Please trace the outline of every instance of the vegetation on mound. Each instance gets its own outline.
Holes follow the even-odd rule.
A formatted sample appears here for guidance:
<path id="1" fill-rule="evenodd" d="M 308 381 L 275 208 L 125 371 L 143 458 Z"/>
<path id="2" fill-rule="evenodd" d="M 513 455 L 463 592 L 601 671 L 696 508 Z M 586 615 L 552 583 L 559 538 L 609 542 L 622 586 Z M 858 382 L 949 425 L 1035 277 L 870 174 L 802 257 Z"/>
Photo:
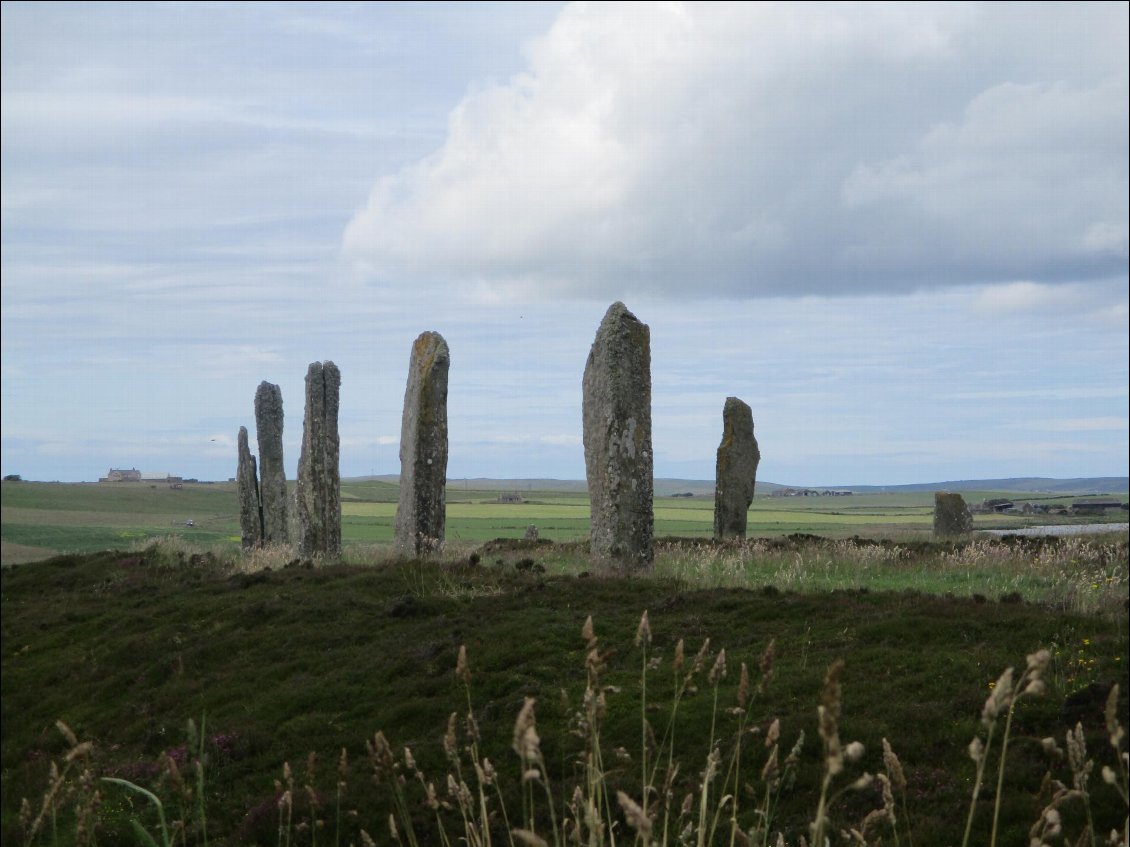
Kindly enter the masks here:
<path id="1" fill-rule="evenodd" d="M 1124 679 L 1128 646 L 1125 607 L 1107 603 L 1102 614 L 1080 614 L 1078 603 L 1035 604 L 1009 593 L 994 599 L 876 590 L 863 567 L 851 589 L 802 593 L 777 586 L 695 589 L 685 574 L 633 580 L 559 574 L 588 567 L 574 550 L 538 545 L 493 548 L 455 562 L 317 565 L 280 556 L 235 561 L 163 544 L 133 552 L 64 557 L 3 572 L 2 833 L 5 844 L 21 842 L 20 798 L 29 797 L 33 821 L 56 760 L 80 808 L 100 791 L 96 833 L 101 844 L 134 840 L 130 819 L 159 832 L 153 804 L 119 784 L 90 781 L 104 775 L 153 789 L 166 805 L 167 821 L 186 820 L 177 840 L 213 843 L 338 843 L 361 843 L 361 829 L 387 844 L 392 813 L 402 843 L 437 844 L 476 832 L 509 845 L 508 830 L 533 828 L 551 843 L 565 820 L 579 820 L 587 837 L 602 819 L 605 841 L 633 842 L 644 809 L 654 837 L 674 844 L 686 825 L 721 844 L 745 843 L 732 832 L 757 827 L 794 845 L 826 813 L 829 834 L 860 825 L 886 798 L 882 778 L 843 792 L 866 772 L 890 779 L 897 829 L 873 817 L 867 835 L 924 844 L 961 844 L 975 781 L 980 784 L 970 843 L 986 843 L 996 815 L 999 844 L 1023 843 L 1055 791 L 1040 779 L 1047 770 L 1071 787 L 1081 739 L 1095 764 L 1087 792 L 1058 801 L 1073 840 L 1090 817 L 1099 836 L 1124 827 L 1126 801 L 1100 777 L 1103 766 L 1117 768 L 1104 711 L 1113 683 Z M 927 572 L 947 555 L 971 564 L 1047 560 L 1070 546 L 1008 542 L 920 549 L 860 542 L 849 560 L 847 543 L 798 538 L 760 547 L 667 544 L 670 557 L 713 561 L 780 556 L 815 569 L 846 571 L 880 550 L 904 572 Z M 988 694 L 1005 690 L 1000 671 L 1046 646 L 1045 695 L 1003 702 L 982 772 L 967 752 L 971 738 L 988 738 L 981 718 Z M 834 732 L 854 760 L 827 785 L 832 699 L 839 713 Z M 1083 565 L 1106 568 L 1126 589 L 1125 542 Z M 1062 749 L 1079 722 L 1075 759 L 1050 759 L 1040 739 L 1055 738 Z M 998 793 L 996 763 L 1005 721 L 1009 723 L 1008 767 Z M 897 753 L 905 780 L 904 797 L 884 755 L 883 738 Z M 58 816 L 60 842 L 74 839 L 73 802 Z M 498 774 L 480 797 L 476 769 L 488 758 Z M 448 793 L 452 731 L 462 770 Z M 1127 724 L 1125 691 L 1111 706 L 1111 717 Z M 640 636 L 640 610 L 648 609 L 650 642 Z M 192 769 L 203 758 L 206 780 L 199 792 Z M 436 784 L 438 809 L 429 808 L 428 782 Z M 73 741 L 55 729 L 56 718 L 73 730 Z M 192 739 L 183 732 L 187 718 L 197 718 Z M 517 567 L 529 558 L 547 570 Z"/>

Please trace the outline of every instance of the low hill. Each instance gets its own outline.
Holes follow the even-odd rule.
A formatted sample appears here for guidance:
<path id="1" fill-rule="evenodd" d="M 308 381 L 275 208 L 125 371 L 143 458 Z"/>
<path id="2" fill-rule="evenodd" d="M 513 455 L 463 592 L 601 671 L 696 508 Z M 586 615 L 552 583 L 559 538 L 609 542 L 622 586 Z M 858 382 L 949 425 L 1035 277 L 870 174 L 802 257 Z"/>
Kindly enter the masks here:
<path id="1" fill-rule="evenodd" d="M 942 490 L 953 491 L 1000 491 L 1075 495 L 1121 493 L 1127 492 L 1130 487 L 1130 477 L 1107 477 L 1062 479 L 1038 478 L 979 479 L 975 480 L 957 480 L 929 483 L 882 486 L 848 486 L 851 490 L 859 492 L 921 492 Z"/>

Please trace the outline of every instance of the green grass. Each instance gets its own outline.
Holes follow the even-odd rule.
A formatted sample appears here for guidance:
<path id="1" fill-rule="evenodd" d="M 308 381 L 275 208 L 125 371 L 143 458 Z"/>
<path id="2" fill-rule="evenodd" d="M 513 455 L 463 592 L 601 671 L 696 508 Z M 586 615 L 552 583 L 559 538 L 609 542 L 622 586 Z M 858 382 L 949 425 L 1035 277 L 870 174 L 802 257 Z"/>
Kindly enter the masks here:
<path id="1" fill-rule="evenodd" d="M 844 658 L 842 736 L 866 744 L 866 754 L 853 772 L 882 770 L 880 739 L 889 738 L 907 771 L 910 816 L 917 845 L 959 844 L 975 768 L 966 753 L 991 682 L 1040 646 L 1053 650 L 1048 697 L 1022 701 L 1017 711 L 1002 809 L 1002 844 L 1026 843 L 1046 765 L 1037 740 L 1083 721 L 1091 753 L 1103 763 L 1102 686 L 1125 679 L 1128 645 L 1125 605 L 1126 541 L 1103 551 L 1054 543 L 903 546 L 907 555 L 879 555 L 893 546 L 782 538 L 746 548 L 671 543 L 661 551 L 655 577 L 630 580 L 595 575 L 576 546 L 506 544 L 483 547 L 477 566 L 463 561 L 284 568 L 243 574 L 221 560 L 188 565 L 187 551 L 169 543 L 143 552 L 102 553 L 4 569 L 1 582 L 3 663 L 0 687 L 0 836 L 19 843 L 18 801 L 42 793 L 49 763 L 68 749 L 52 725 L 60 718 L 95 745 L 90 764 L 100 773 L 154 784 L 159 753 L 185 754 L 185 721 L 206 716 L 207 798 L 210 843 L 276 843 L 278 818 L 276 780 L 287 760 L 299 775 L 309 750 L 320 757 L 317 781 L 328 804 L 334 793 L 333 765 L 343 745 L 349 753 L 346 794 L 348 840 L 357 842 L 360 826 L 386 844 L 391 795 L 372 781 L 363 740 L 383 729 L 397 751 L 410 746 L 420 767 L 441 789 L 447 767 L 440 741 L 450 712 L 466 710 L 465 693 L 453 673 L 460 644 L 469 650 L 475 718 L 482 732 L 481 746 L 502 774 L 504 794 L 521 809 L 511 732 L 525 696 L 537 697 L 538 732 L 553 786 L 571 785 L 584 744 L 568 730 L 586 683 L 582 622 L 593 615 L 609 686 L 604 726 L 609 786 L 639 794 L 640 652 L 632 643 L 641 611 L 647 608 L 661 665 L 649 678 L 649 721 L 661 728 L 669 713 L 672 653 L 680 637 L 692 654 L 709 636 L 713 651 L 725 646 L 731 672 L 718 689 L 723 710 L 734 704 L 740 662 L 753 666 L 771 639 L 778 647 L 775 675 L 750 716 L 761 734 L 779 717 L 785 751 L 803 730 L 807 739 L 795 785 L 783 794 L 775 822 L 793 844 L 806 829 L 817 803 L 821 765 L 816 715 L 825 669 Z M 1107 567 L 1122 582 L 1102 606 L 999 601 L 990 572 L 1040 571 L 1053 555 L 1082 572 Z M 676 757 L 682 764 L 674 802 L 694 788 L 708 749 L 712 694 L 703 681 L 680 706 Z M 102 843 L 124 843 L 134 813 L 152 826 L 151 812 L 106 786 Z M 874 788 L 842 795 L 830 808 L 835 823 L 854 826 L 880 800 Z M 1094 788 L 1096 823 L 1120 827 L 1126 810 L 1099 786 Z M 921 588 L 951 578 L 976 584 L 986 597 L 947 597 Z M 747 781 L 756 784 L 765 748 L 749 737 Z M 430 820 L 410 784 L 410 811 L 421 828 Z M 723 752 L 732 744 L 732 717 L 718 717 Z M 779 583 L 792 566 L 804 591 Z M 1065 809 L 1077 834 L 1080 810 Z M 984 809 L 975 823 L 980 834 L 989 826 Z M 740 571 L 746 588 L 730 587 Z M 310 811 L 299 803 L 295 822 Z M 1125 695 L 1118 712 L 1127 724 Z"/>
<path id="2" fill-rule="evenodd" d="M 187 484 L 181 489 L 145 484 L 68 484 L 23 482 L 0 485 L 0 561 L 5 564 L 30 561 L 60 552 L 93 552 L 176 534 L 201 545 L 234 552 L 239 540 L 238 507 L 234 483 Z M 912 492 L 897 494 L 862 494 L 849 497 L 756 498 L 749 511 L 749 535 L 774 537 L 806 532 L 832 538 L 877 537 L 928 538 L 932 528 L 933 494 Z M 588 496 L 554 491 L 522 491 L 523 504 L 498 504 L 498 491 L 463 488 L 457 483 L 448 486 L 447 539 L 456 543 L 480 543 L 498 537 L 521 537 L 528 525 L 536 525 L 542 536 L 564 542 L 588 539 Z M 347 548 L 391 543 L 398 490 L 394 483 L 375 482 L 347 482 L 342 486 L 343 542 Z M 656 536 L 712 537 L 714 501 L 709 497 L 688 498 L 660 498 L 655 501 Z M 976 528 L 1013 528 L 1035 523 L 1091 521 L 1095 519 L 1054 519 L 1044 516 L 977 515 Z M 967 501 L 974 503 L 1002 492 L 966 492 Z M 1055 502 L 1068 502 L 1073 498 L 1057 498 Z"/>

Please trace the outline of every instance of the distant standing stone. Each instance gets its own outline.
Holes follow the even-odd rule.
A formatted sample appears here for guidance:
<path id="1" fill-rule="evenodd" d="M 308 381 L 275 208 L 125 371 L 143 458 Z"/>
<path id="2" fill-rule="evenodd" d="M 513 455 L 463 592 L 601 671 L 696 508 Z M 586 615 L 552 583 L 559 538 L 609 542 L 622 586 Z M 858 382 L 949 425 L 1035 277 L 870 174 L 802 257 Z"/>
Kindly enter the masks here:
<path id="1" fill-rule="evenodd" d="M 279 386 L 265 381 L 258 386 L 254 400 L 259 457 L 259 494 L 262 512 L 262 539 L 265 544 L 287 544 L 289 539 L 286 478 L 284 469 L 282 436 L 284 420 L 281 390 Z"/>
<path id="2" fill-rule="evenodd" d="M 596 334 L 583 375 L 583 437 L 591 512 L 590 549 L 595 560 L 629 572 L 649 568 L 653 559 L 653 462 L 651 426 L 650 330 L 619 301 L 609 307 Z"/>
<path id="3" fill-rule="evenodd" d="M 241 543 L 243 549 L 247 550 L 260 546 L 262 542 L 262 517 L 255 457 L 250 453 L 247 428 L 241 426 L 238 433 L 238 443 L 237 486 L 240 509 Z"/>
<path id="4" fill-rule="evenodd" d="M 732 538 L 745 539 L 747 530 L 747 513 L 754 494 L 756 474 L 760 456 L 754 430 L 751 408 L 739 398 L 727 397 L 723 412 L 723 436 L 717 452 L 714 524 L 714 539 L 721 540 Z"/>
<path id="5" fill-rule="evenodd" d="M 442 549 L 445 537 L 445 493 L 448 450 L 447 398 L 450 355 L 447 343 L 438 332 L 424 332 L 413 343 L 404 401 L 399 457 L 401 462 L 399 500 L 395 525 L 395 544 L 399 555 L 418 558 Z"/>
<path id="6" fill-rule="evenodd" d="M 299 551 L 302 556 L 323 555 L 335 556 L 341 553 L 341 524 L 338 415 L 341 377 L 339 370 L 332 361 L 313 363 L 309 365 L 305 383 L 306 398 L 303 435 L 296 494 L 299 528 Z"/>
<path id="7" fill-rule="evenodd" d="M 973 528 L 973 518 L 962 496 L 958 493 L 936 492 L 935 497 L 934 524 L 934 536 L 943 538 L 965 535 L 971 532 Z"/>
<path id="8" fill-rule="evenodd" d="M 539 532 L 536 525 L 527 525 L 524 535 L 524 540 L 529 541 L 537 541 L 539 538 Z"/>

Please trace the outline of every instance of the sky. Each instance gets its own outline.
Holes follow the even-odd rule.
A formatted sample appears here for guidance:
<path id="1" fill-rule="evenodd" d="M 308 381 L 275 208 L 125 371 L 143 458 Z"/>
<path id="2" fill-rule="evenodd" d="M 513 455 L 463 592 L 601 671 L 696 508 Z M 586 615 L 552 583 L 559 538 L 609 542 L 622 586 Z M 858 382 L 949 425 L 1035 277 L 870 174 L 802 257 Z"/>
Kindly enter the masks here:
<path id="1" fill-rule="evenodd" d="M 792 485 L 894 484 L 975 478 L 1127 475 L 1130 431 L 1128 4 L 854 4 L 268 3 L 72 4 L 2 3 L 0 202 L 1 471 L 39 480 L 93 481 L 115 466 L 214 480 L 234 476 L 238 427 L 254 430 L 253 396 L 260 380 L 282 386 L 287 476 L 297 471 L 307 364 L 332 359 L 341 369 L 341 474 L 395 474 L 410 344 L 424 330 L 440 331 L 451 346 L 448 478 L 584 478 L 580 380 L 597 325 L 617 299 L 650 326 L 655 476 L 711 480 L 727 395 L 751 405 L 762 459 L 757 478 Z"/>

